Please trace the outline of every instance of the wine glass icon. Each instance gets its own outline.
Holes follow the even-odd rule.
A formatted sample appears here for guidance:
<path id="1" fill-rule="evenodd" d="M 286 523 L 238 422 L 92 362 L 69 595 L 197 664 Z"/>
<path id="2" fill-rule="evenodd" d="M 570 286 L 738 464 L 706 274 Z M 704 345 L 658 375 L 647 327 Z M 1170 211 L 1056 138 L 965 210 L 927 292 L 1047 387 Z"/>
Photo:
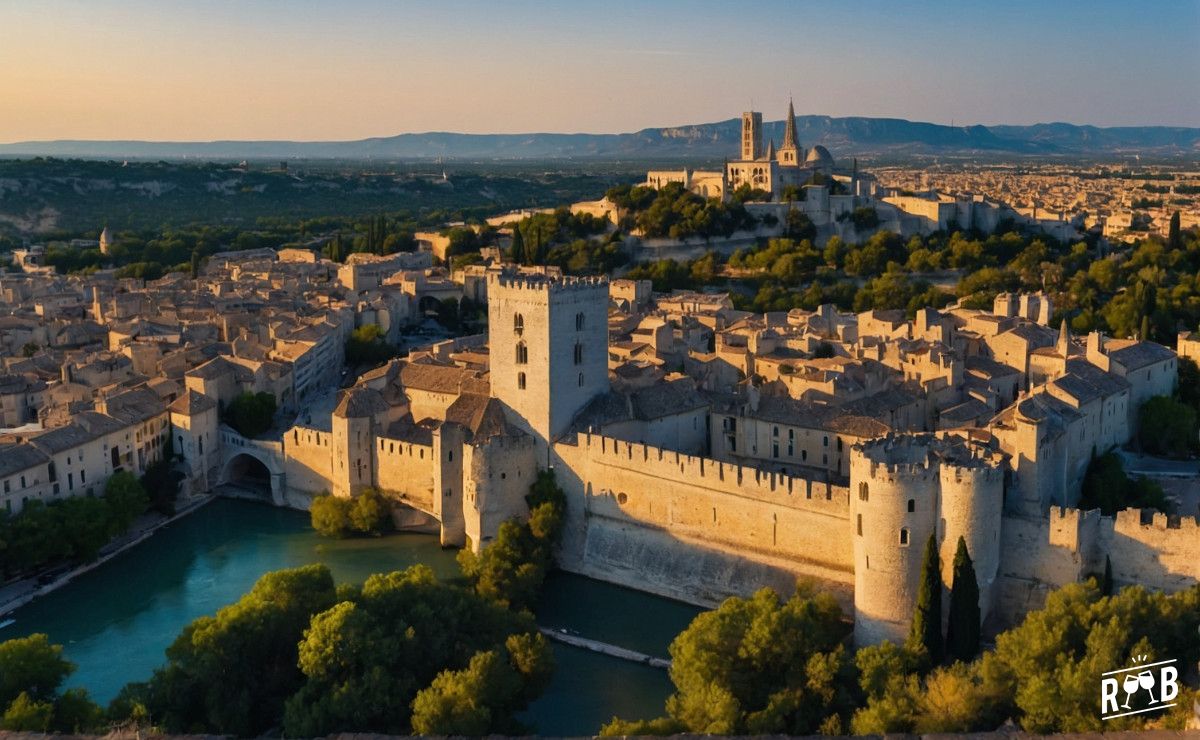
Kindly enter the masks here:
<path id="1" fill-rule="evenodd" d="M 1125 675 L 1122 685 L 1123 690 L 1128 694 L 1122 708 L 1129 709 L 1129 703 L 1132 696 L 1139 689 L 1140 683 L 1139 677 L 1134 674 L 1130 673 Z"/>
<path id="2" fill-rule="evenodd" d="M 1155 685 L 1155 679 L 1152 671 L 1146 670 L 1138 674 L 1139 683 L 1141 687 L 1146 689 L 1150 697 L 1150 703 L 1156 703 L 1157 701 L 1153 695 L 1152 689 Z"/>

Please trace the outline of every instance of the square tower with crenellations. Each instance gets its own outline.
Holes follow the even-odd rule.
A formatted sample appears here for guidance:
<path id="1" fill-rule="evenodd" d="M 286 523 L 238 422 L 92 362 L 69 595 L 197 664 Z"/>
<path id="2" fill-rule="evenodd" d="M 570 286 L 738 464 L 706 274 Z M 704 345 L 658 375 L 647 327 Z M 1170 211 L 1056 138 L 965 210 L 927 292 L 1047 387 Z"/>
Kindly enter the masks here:
<path id="1" fill-rule="evenodd" d="M 491 394 L 502 402 L 513 423 L 533 434 L 541 450 L 568 430 L 575 417 L 593 398 L 608 391 L 608 279 L 559 277 L 498 271 L 488 277 L 489 357 Z"/>

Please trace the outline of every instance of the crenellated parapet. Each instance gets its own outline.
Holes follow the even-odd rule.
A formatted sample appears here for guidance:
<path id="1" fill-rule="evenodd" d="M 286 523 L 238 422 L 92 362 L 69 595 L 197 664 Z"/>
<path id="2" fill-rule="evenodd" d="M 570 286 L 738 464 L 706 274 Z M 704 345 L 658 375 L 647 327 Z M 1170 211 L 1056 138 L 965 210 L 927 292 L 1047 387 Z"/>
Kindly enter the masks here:
<path id="1" fill-rule="evenodd" d="M 559 294 L 599 290 L 608 291 L 609 281 L 606 276 L 556 276 L 498 271 L 488 275 L 493 285 L 508 290 Z"/>
<path id="2" fill-rule="evenodd" d="M 664 479 L 675 479 L 699 487 L 710 488 L 745 497 L 795 508 L 803 508 L 845 516 L 849 505 L 849 489 L 823 480 L 811 479 L 674 451 L 640 443 L 626 441 L 598 434 L 582 433 L 577 436 L 577 445 L 586 452 L 589 463 L 626 468 Z M 653 491 L 640 492 L 653 495 Z"/>

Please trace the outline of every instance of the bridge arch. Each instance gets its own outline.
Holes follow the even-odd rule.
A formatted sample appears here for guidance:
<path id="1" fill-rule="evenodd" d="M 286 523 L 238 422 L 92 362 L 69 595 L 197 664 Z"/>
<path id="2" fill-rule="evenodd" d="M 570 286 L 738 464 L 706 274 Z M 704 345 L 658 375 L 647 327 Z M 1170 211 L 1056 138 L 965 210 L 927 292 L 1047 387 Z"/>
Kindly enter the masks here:
<path id="1" fill-rule="evenodd" d="M 256 493 L 280 507 L 285 504 L 284 471 L 281 443 L 274 441 L 252 440 L 243 437 L 235 431 L 223 425 L 220 431 L 222 446 L 222 461 L 218 480 L 218 484 L 241 490 L 252 495 Z"/>

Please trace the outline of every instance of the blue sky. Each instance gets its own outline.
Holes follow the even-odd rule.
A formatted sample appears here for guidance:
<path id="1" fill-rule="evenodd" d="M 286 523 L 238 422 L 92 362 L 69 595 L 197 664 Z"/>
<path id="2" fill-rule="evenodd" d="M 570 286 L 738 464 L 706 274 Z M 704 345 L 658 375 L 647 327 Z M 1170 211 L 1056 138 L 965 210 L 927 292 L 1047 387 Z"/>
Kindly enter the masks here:
<path id="1" fill-rule="evenodd" d="M 214 0 L 202 3 L 138 0 L 0 0 L 0 141 L 41 138 L 213 139 L 218 138 L 346 139 L 427 130 L 482 132 L 569 131 L 613 132 L 731 118 L 752 104 L 770 119 L 781 118 L 791 95 L 800 114 L 889 116 L 945 123 L 1026 123 L 1054 121 L 1108 125 L 1200 125 L 1200 0 L 1152 2 L 772 2 L 516 2 L 348 0 L 343 2 Z"/>

